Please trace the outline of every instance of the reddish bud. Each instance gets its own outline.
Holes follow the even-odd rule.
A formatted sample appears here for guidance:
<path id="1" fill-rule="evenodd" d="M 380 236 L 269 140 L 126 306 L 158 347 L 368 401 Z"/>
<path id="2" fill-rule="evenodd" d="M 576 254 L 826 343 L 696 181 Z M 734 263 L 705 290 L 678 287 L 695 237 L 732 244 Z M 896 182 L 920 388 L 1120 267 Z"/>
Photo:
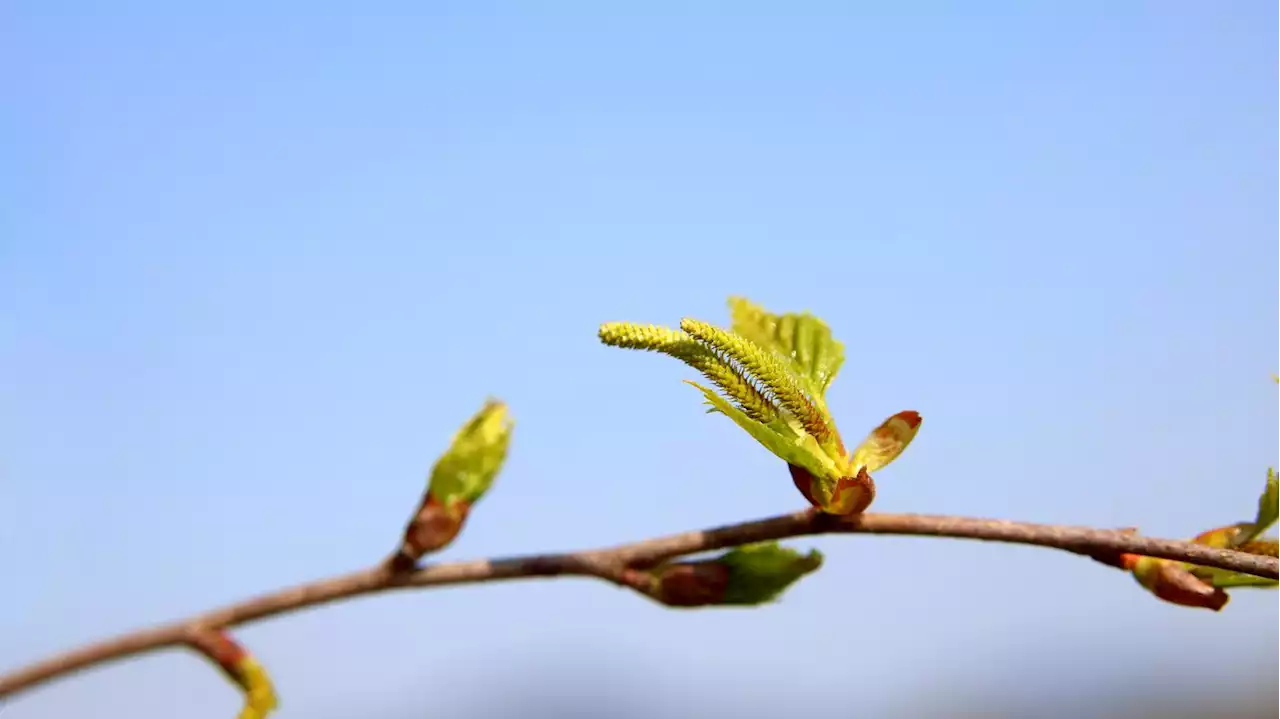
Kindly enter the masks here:
<path id="1" fill-rule="evenodd" d="M 1226 592 L 1202 580 L 1194 575 L 1179 562 L 1149 557 L 1140 557 L 1133 563 L 1132 571 L 1138 582 L 1162 600 L 1183 606 L 1205 608 L 1218 612 L 1228 603 L 1229 597 Z"/>
<path id="2" fill-rule="evenodd" d="M 661 569 L 658 575 L 657 599 L 666 605 L 678 607 L 693 607 L 720 604 L 724 598 L 730 582 L 730 569 L 721 563 L 710 559 L 710 561 L 685 562 L 669 565 Z"/>
<path id="3" fill-rule="evenodd" d="M 819 501 L 815 500 L 814 484 L 819 481 L 807 470 L 797 465 L 787 464 L 796 487 L 810 504 L 826 513 L 844 516 L 862 513 L 869 507 L 876 495 L 875 484 L 865 468 L 861 468 L 857 476 L 839 478 L 835 483 L 831 493 L 831 499 L 825 506 Z"/>
<path id="4" fill-rule="evenodd" d="M 391 566 L 398 571 L 404 571 L 413 567 L 422 556 L 445 547 L 458 536 L 470 509 L 470 505 L 463 501 L 456 501 L 452 507 L 446 507 L 432 493 L 428 492 L 414 517 L 410 521 L 406 527 L 401 548 L 391 559 Z"/>
<path id="5" fill-rule="evenodd" d="M 793 479 L 793 482 L 804 498 L 812 505 L 816 507 L 820 506 L 811 493 L 811 487 L 814 479 L 811 473 L 807 470 L 799 466 L 792 464 L 788 464 L 789 471 Z"/>
<path id="6" fill-rule="evenodd" d="M 188 642 L 192 647 L 206 656 L 231 678 L 236 681 L 237 667 L 248 653 L 224 631 L 202 629 L 193 633 Z"/>
<path id="7" fill-rule="evenodd" d="M 922 422 L 922 418 L 919 412 L 912 410 L 899 412 L 894 416 L 903 420 L 912 429 L 918 428 Z"/>
<path id="8" fill-rule="evenodd" d="M 245 698 L 245 705 L 239 715 L 240 719 L 265 719 L 278 705 L 278 699 L 271 681 L 262 665 L 246 650 L 223 630 L 197 628 L 189 633 L 186 643 L 215 663 L 224 674 L 240 688 Z"/>

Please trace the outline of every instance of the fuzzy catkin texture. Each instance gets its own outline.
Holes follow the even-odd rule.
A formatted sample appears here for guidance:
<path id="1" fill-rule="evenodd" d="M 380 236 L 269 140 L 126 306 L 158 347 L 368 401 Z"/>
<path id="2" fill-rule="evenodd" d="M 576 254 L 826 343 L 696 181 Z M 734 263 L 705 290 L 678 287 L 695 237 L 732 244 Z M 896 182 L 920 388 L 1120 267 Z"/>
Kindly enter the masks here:
<path id="1" fill-rule="evenodd" d="M 751 375 L 741 363 L 734 362 L 723 353 L 705 345 L 684 332 L 659 326 L 619 322 L 602 324 L 598 335 L 604 344 L 625 348 L 660 352 L 680 360 L 702 374 L 750 418 L 766 424 L 778 417 L 778 408 L 774 398 L 760 387 L 764 383 Z"/>
<path id="2" fill-rule="evenodd" d="M 604 344 L 616 347 L 657 351 L 666 353 L 671 351 L 681 344 L 691 342 L 690 338 L 682 332 L 651 324 L 645 325 L 627 322 L 609 322 L 601 325 L 598 333 L 600 339 Z"/>
<path id="3" fill-rule="evenodd" d="M 703 343 L 738 362 L 778 399 L 779 404 L 799 419 L 807 432 L 820 441 L 829 437 L 831 432 L 827 419 L 798 384 L 788 369 L 771 353 L 746 339 L 702 321 L 687 318 L 681 321 L 681 328 Z"/>

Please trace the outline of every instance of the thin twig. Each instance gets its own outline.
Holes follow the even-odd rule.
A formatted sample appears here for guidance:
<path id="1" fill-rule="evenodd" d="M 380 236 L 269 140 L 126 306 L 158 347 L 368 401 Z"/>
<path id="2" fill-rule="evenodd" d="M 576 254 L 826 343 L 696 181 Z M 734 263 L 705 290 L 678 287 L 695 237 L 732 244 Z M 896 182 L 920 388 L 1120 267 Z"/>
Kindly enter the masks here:
<path id="1" fill-rule="evenodd" d="M 1177 541 L 1145 537 L 1124 531 L 935 515 L 873 513 L 850 517 L 837 517 L 808 510 L 771 518 L 655 538 L 608 548 L 569 553 L 525 556 L 433 564 L 408 572 L 395 572 L 382 563 L 368 569 L 287 588 L 179 621 L 132 632 L 48 658 L 0 677 L 0 699 L 88 667 L 155 650 L 183 645 L 188 642 L 193 627 L 221 629 L 323 604 L 390 590 L 553 576 L 593 577 L 646 593 L 648 587 L 636 581 L 634 567 L 645 567 L 676 557 L 767 540 L 831 533 L 904 535 L 961 538 L 1042 546 L 1073 552 L 1106 562 L 1122 553 L 1151 556 L 1241 572 L 1271 579 L 1280 578 L 1280 559 Z"/>

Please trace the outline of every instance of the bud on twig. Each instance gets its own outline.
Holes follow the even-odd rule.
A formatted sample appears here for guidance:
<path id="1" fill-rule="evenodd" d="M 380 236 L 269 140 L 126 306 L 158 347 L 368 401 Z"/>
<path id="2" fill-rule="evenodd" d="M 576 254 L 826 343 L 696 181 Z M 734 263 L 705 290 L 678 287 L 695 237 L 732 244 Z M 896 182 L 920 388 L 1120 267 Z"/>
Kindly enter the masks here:
<path id="1" fill-rule="evenodd" d="M 1123 553 L 1120 557 L 1120 566 L 1132 573 L 1139 583 L 1160 599 L 1184 606 L 1208 608 L 1217 612 L 1229 602 L 1229 596 L 1223 589 L 1237 587 L 1277 587 L 1277 581 L 1242 573 L 1170 560 Z M 1265 487 L 1259 499 L 1255 519 L 1204 531 L 1191 540 L 1197 544 L 1276 557 L 1278 545 L 1276 539 L 1260 536 L 1276 522 L 1280 511 L 1280 483 L 1274 470 L 1269 470 Z"/>
<path id="2" fill-rule="evenodd" d="M 396 571 L 409 570 L 425 554 L 439 550 L 453 541 L 459 533 L 472 507 L 491 486 L 506 457 L 512 426 L 506 405 L 490 399 L 455 435 L 449 448 L 437 461 L 432 471 L 427 490 L 417 511 L 407 524 L 400 549 L 389 559 L 389 566 Z"/>
<path id="3" fill-rule="evenodd" d="M 1221 589 L 1195 576 L 1181 563 L 1163 559 L 1141 556 L 1132 563 L 1131 571 L 1139 583 L 1162 600 L 1183 606 L 1207 608 L 1217 612 L 1229 602 L 1229 595 Z"/>
<path id="4" fill-rule="evenodd" d="M 1273 469 L 1268 469 L 1264 491 L 1260 494 L 1254 519 L 1249 522 L 1241 522 L 1203 532 L 1192 540 L 1197 544 L 1246 552 L 1266 556 L 1276 556 L 1278 547 L 1276 538 L 1262 536 L 1277 520 L 1280 515 L 1280 480 Z M 1187 565 L 1188 570 L 1195 576 L 1217 588 L 1246 587 L 1276 587 L 1279 582 L 1237 572 L 1192 565 Z"/>
<path id="5" fill-rule="evenodd" d="M 409 567 L 424 554 L 438 550 L 449 544 L 458 535 L 471 507 L 462 502 L 456 502 L 449 508 L 429 492 L 424 495 L 421 506 L 407 526 L 401 551 L 397 556 L 407 558 Z"/>
<path id="6" fill-rule="evenodd" d="M 278 700 L 271 682 L 264 668 L 239 644 L 224 631 L 204 628 L 197 628 L 191 632 L 187 645 L 203 654 L 211 661 L 234 683 L 240 688 L 245 698 L 245 705 L 237 719 L 263 719 L 278 707 Z"/>
<path id="7" fill-rule="evenodd" d="M 816 549 L 804 554 L 780 546 L 775 542 L 765 542 L 736 548 L 712 559 L 669 563 L 656 568 L 654 597 L 664 604 L 674 607 L 729 606 L 755 606 L 776 600 L 785 589 L 805 575 L 817 570 L 822 565 L 823 557 Z"/>
<path id="8" fill-rule="evenodd" d="M 876 496 L 876 487 L 865 466 L 861 467 L 856 476 L 839 478 L 833 481 L 816 478 L 805 468 L 792 464 L 787 464 L 794 484 L 804 497 L 815 507 L 826 513 L 840 515 L 851 515 L 863 513 L 870 505 Z M 823 493 L 824 482 L 829 489 Z"/>

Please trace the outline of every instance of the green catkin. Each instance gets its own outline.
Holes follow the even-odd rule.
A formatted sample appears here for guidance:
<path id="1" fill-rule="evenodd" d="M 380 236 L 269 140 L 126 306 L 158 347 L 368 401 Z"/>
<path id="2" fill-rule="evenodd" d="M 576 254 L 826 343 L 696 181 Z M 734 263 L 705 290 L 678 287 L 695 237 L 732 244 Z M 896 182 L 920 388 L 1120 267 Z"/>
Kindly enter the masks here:
<path id="1" fill-rule="evenodd" d="M 714 384 L 745 413 L 754 420 L 767 423 L 777 418 L 778 411 L 771 398 L 758 387 L 743 367 L 736 366 L 716 352 L 700 344 L 684 332 L 659 326 L 622 322 L 612 322 L 601 325 L 598 336 L 604 344 L 617 347 L 660 352 L 680 360 L 701 373 Z"/>
<path id="2" fill-rule="evenodd" d="M 830 436 L 830 428 L 825 416 L 799 386 L 785 366 L 772 354 L 746 339 L 705 322 L 685 317 L 681 323 L 681 329 L 710 348 L 738 363 L 778 399 L 778 403 L 798 419 L 808 433 L 820 441 Z"/>

